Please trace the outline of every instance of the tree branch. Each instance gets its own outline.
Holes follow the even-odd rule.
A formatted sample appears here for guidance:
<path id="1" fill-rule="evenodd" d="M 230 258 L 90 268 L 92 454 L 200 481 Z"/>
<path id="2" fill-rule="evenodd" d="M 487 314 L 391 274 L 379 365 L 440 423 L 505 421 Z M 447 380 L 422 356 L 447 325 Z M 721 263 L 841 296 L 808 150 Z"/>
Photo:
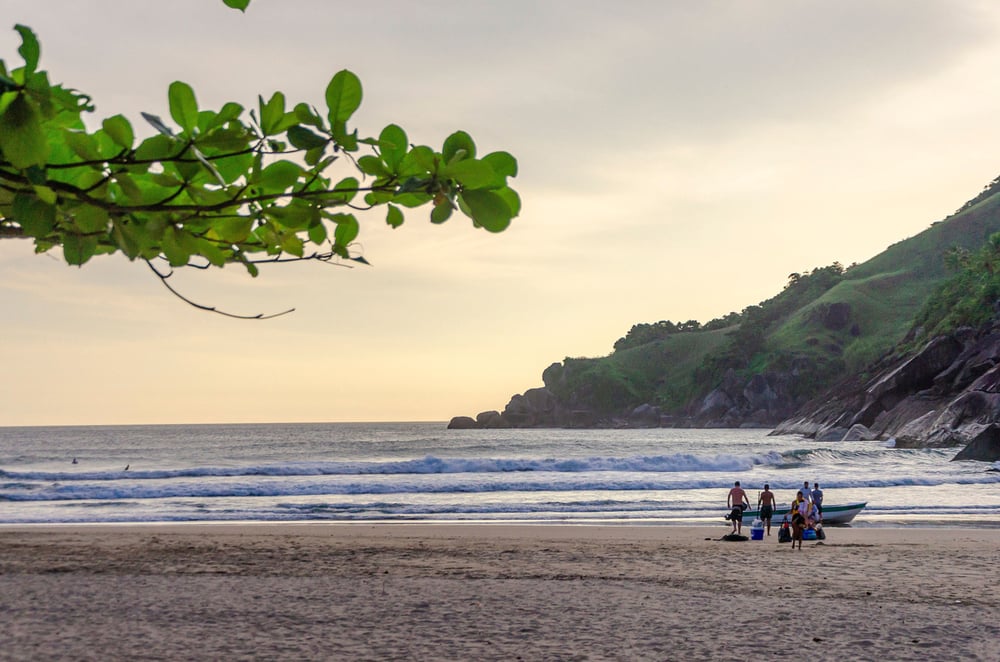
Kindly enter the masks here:
<path id="1" fill-rule="evenodd" d="M 158 271 L 147 258 L 145 261 L 147 265 L 160 280 L 164 287 L 175 296 L 186 303 L 197 309 L 218 314 L 224 316 L 237 319 L 252 320 L 261 320 L 272 319 L 289 313 L 294 312 L 294 308 L 278 313 L 267 315 L 263 314 L 251 315 L 239 315 L 226 312 L 213 307 L 200 304 L 195 302 L 181 294 L 168 283 L 167 279 L 173 275 L 173 270 L 165 274 Z"/>

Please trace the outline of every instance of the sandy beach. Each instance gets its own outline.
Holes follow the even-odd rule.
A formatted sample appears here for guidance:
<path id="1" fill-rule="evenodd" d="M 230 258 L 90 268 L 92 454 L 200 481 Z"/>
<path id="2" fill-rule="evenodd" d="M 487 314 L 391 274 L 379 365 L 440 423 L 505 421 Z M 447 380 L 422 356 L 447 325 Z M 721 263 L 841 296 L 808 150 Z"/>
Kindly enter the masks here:
<path id="1" fill-rule="evenodd" d="M 476 660 L 754 660 L 772 659 L 993 660 L 1000 658 L 1000 584 L 995 579 L 1000 556 L 1000 529 L 830 529 L 825 543 L 806 543 L 801 553 L 771 539 L 738 543 L 720 541 L 726 527 L 271 524 L 210 525 L 26 526 L 0 528 L 0 612 L 5 629 L 0 655 L 3 660 L 101 659 Z"/>

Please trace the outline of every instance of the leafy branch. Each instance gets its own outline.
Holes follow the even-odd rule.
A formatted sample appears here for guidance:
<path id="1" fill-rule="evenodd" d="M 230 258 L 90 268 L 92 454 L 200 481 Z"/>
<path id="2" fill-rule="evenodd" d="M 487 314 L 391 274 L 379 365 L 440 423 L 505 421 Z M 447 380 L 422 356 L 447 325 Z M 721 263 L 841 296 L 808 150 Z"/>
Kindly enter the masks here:
<path id="1" fill-rule="evenodd" d="M 50 81 L 47 73 L 39 70 L 40 44 L 31 29 L 19 24 L 21 66 L 11 69 L 0 59 L 0 238 L 30 238 L 39 253 L 60 248 L 67 264 L 82 265 L 96 255 L 122 253 L 129 259 L 146 261 L 169 290 L 195 307 L 213 311 L 178 294 L 150 261 L 162 257 L 171 267 L 240 264 L 255 276 L 259 263 L 309 259 L 329 262 L 338 259 L 368 263 L 351 250 L 361 229 L 355 212 L 384 206 L 386 223 L 395 228 L 404 223 L 404 210 L 429 206 L 431 223 L 445 223 L 456 209 L 471 219 L 473 226 L 501 233 L 520 212 L 520 198 L 506 181 L 517 174 L 516 159 L 504 151 L 478 157 L 474 140 L 462 130 L 449 135 L 440 149 L 411 144 L 404 129 L 391 123 L 375 137 L 361 137 L 347 124 L 363 100 L 361 82 L 346 69 L 334 75 L 325 89 L 325 112 L 304 103 L 290 105 L 281 91 L 248 110 L 232 101 L 215 110 L 199 108 L 194 90 L 182 81 L 173 82 L 167 91 L 170 124 L 154 114 L 142 113 L 156 134 L 139 141 L 130 120 L 119 114 L 107 118 L 93 131 L 83 121 L 94 109 L 89 96 Z M 249 0 L 223 0 L 228 6 L 244 10 Z"/>

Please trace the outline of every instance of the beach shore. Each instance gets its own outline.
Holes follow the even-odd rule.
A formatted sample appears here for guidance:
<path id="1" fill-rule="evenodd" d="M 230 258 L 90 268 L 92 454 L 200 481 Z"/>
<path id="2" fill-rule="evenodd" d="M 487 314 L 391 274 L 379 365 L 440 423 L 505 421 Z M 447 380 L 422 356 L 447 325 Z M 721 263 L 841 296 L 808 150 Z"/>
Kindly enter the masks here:
<path id="1" fill-rule="evenodd" d="M 5 628 L 0 660 L 77 659 L 500 660 L 727 660 L 773 659 L 1000 660 L 1000 529 L 829 529 L 825 543 L 806 543 L 800 552 L 770 539 L 736 543 L 720 541 L 726 527 L 533 525 L 317 524 L 0 526 L 0 612 Z"/>

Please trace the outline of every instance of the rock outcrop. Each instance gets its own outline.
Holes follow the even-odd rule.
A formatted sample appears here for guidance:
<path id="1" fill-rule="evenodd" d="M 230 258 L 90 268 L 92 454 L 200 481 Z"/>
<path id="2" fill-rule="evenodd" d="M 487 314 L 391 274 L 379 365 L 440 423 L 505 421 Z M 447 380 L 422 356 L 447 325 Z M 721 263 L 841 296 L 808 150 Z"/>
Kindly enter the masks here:
<path id="1" fill-rule="evenodd" d="M 886 358 L 872 368 L 868 380 L 853 375 L 809 402 L 800 399 L 801 385 L 822 376 L 817 367 L 803 360 L 792 361 L 785 371 L 772 370 L 745 378 L 728 369 L 717 387 L 688 405 L 683 412 L 666 413 L 650 403 L 626 403 L 622 387 L 612 392 L 599 381 L 573 381 L 575 365 L 554 363 L 543 372 L 544 386 L 513 396 L 502 412 L 486 411 L 473 418 L 462 416 L 453 418 L 448 428 L 555 427 L 559 428 L 742 427 L 774 428 L 774 434 L 797 434 L 823 441 L 866 440 L 894 440 L 896 447 L 964 447 L 955 460 L 1000 461 L 1000 301 L 991 322 L 978 329 L 966 328 L 928 340 L 919 351 L 898 358 Z M 849 305 L 836 303 L 818 307 L 814 313 L 827 329 L 844 329 L 853 323 Z M 609 413 L 606 402 L 617 396 L 619 410 Z"/>
<path id="2" fill-rule="evenodd" d="M 884 366 L 866 383 L 860 384 L 856 378 L 845 382 L 805 406 L 794 416 L 776 426 L 774 434 L 798 433 L 820 440 L 894 439 L 897 447 L 965 447 L 954 459 L 992 461 L 1000 460 L 1000 320 L 980 329 L 963 328 L 951 334 L 930 339 L 917 353 Z"/>

